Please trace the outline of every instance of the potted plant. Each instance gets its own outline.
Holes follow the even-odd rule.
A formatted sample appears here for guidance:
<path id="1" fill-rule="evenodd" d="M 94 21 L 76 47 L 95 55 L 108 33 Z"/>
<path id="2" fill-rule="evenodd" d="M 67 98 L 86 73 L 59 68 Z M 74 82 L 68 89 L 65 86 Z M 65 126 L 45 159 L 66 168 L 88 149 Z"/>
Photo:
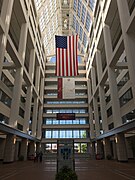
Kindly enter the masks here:
<path id="1" fill-rule="evenodd" d="M 112 159 L 112 155 L 109 154 L 106 156 L 107 160 L 111 160 Z"/>
<path id="2" fill-rule="evenodd" d="M 22 155 L 19 156 L 19 161 L 24 161 L 24 156 Z"/>
<path id="3" fill-rule="evenodd" d="M 60 168 L 62 169 L 56 174 L 55 179 L 56 180 L 77 180 L 78 179 L 76 174 L 75 171 L 74 171 L 66 166 L 62 167 L 64 168 Z"/>

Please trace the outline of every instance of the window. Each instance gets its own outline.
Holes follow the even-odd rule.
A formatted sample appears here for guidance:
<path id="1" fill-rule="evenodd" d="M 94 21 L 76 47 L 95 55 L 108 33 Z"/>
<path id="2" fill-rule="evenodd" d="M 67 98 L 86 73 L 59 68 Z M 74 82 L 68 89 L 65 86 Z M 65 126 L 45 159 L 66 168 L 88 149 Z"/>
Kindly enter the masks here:
<path id="1" fill-rule="evenodd" d="M 23 125 L 22 125 L 18 123 L 17 124 L 17 129 L 18 129 L 22 131 L 23 131 Z"/>
<path id="2" fill-rule="evenodd" d="M 73 120 L 66 120 L 66 124 L 73 124 L 72 121 Z"/>
<path id="3" fill-rule="evenodd" d="M 60 120 L 60 124 L 65 124 L 65 120 Z"/>
<path id="4" fill-rule="evenodd" d="M 85 119 L 83 120 L 84 119 L 80 120 L 80 124 L 86 124 L 86 120 Z"/>
<path id="5" fill-rule="evenodd" d="M 59 124 L 59 121 L 57 120 L 53 120 L 53 124 Z"/>
<path id="6" fill-rule="evenodd" d="M 79 120 L 73 120 L 73 124 L 79 124 Z"/>
<path id="7" fill-rule="evenodd" d="M 84 47 L 86 48 L 87 42 L 87 38 L 86 33 L 84 33 L 83 42 Z"/>
<path id="8" fill-rule="evenodd" d="M 0 113 L 0 121 L 1 123 L 5 123 L 8 124 L 9 122 L 9 118 L 6 116 Z"/>
<path id="9" fill-rule="evenodd" d="M 87 143 L 81 143 L 81 153 L 86 153 L 87 151 Z"/>
<path id="10" fill-rule="evenodd" d="M 112 114 L 112 107 L 110 107 L 107 111 L 107 117 L 110 117 Z"/>
<path id="11" fill-rule="evenodd" d="M 24 113 L 25 113 L 23 109 L 21 108 L 19 108 L 19 114 L 23 119 L 24 117 Z"/>
<path id="12" fill-rule="evenodd" d="M 74 130 L 73 133 L 73 138 L 79 138 L 79 130 Z"/>
<path id="13" fill-rule="evenodd" d="M 82 7 L 82 11 L 81 22 L 84 24 L 85 19 L 86 9 L 84 5 Z"/>
<path id="14" fill-rule="evenodd" d="M 73 27 L 75 30 L 76 22 L 76 18 L 73 14 Z"/>
<path id="15" fill-rule="evenodd" d="M 107 104 L 110 102 L 111 98 L 111 96 L 109 95 L 105 97 L 106 103 Z"/>
<path id="16" fill-rule="evenodd" d="M 86 130 L 80 130 L 80 137 L 82 138 L 86 138 Z"/>
<path id="17" fill-rule="evenodd" d="M 81 0 L 78 0 L 78 7 L 77 14 L 80 19 L 81 6 L 82 4 Z"/>
<path id="18" fill-rule="evenodd" d="M 78 48 L 80 52 L 81 46 L 79 42 L 78 41 Z"/>
<path id="19" fill-rule="evenodd" d="M 41 16 L 39 20 L 39 24 L 40 24 L 41 31 L 43 31 L 45 27 L 45 16 L 43 12 L 42 12 Z"/>
<path id="20" fill-rule="evenodd" d="M 66 138 L 72 138 L 72 130 L 67 130 L 66 133 Z"/>
<path id="21" fill-rule="evenodd" d="M 52 124 L 52 120 L 46 120 L 46 124 Z"/>
<path id="22" fill-rule="evenodd" d="M 114 128 L 114 123 L 113 122 L 108 125 L 108 129 L 110 130 Z"/>
<path id="23" fill-rule="evenodd" d="M 96 0 L 89 0 L 88 2 L 88 6 L 93 10 L 94 9 L 95 1 Z"/>
<path id="24" fill-rule="evenodd" d="M 130 78 L 129 77 L 129 73 L 127 72 L 120 81 L 117 86 L 118 86 L 118 90 L 120 90 L 127 82 Z"/>
<path id="25" fill-rule="evenodd" d="M 89 32 L 91 22 L 91 18 L 89 13 L 87 11 L 86 24 L 85 26 L 87 31 Z"/>
<path id="26" fill-rule="evenodd" d="M 121 107 L 131 100 L 133 97 L 131 88 L 123 94 L 120 98 L 119 100 L 120 102 L 120 107 Z"/>
<path id="27" fill-rule="evenodd" d="M 76 13 L 77 1 L 78 0 L 74 0 L 73 8 Z"/>
<path id="28" fill-rule="evenodd" d="M 0 101 L 3 102 L 6 106 L 10 107 L 11 105 L 11 98 L 4 92 L 0 89 Z"/>
<path id="29" fill-rule="evenodd" d="M 80 31 L 79 36 L 80 40 L 82 40 L 83 30 L 81 26 L 80 27 Z"/>
<path id="30" fill-rule="evenodd" d="M 122 123 L 124 124 L 129 122 L 133 120 L 135 120 L 135 110 L 132 110 L 132 111 L 128 113 L 122 117 Z"/>
<path id="31" fill-rule="evenodd" d="M 80 32 L 79 31 L 79 24 L 77 20 L 76 22 L 76 33 Z"/>
<path id="32" fill-rule="evenodd" d="M 85 138 L 87 137 L 86 130 L 73 130 L 67 129 L 69 130 L 64 130 L 60 129 L 62 130 L 49 130 L 43 131 L 42 136 L 44 138 L 50 138 L 54 139 L 57 138 Z"/>
<path id="33" fill-rule="evenodd" d="M 54 130 L 53 132 L 52 130 L 52 138 L 58 138 L 59 137 L 58 132 L 58 130 Z"/>
<path id="34" fill-rule="evenodd" d="M 51 138 L 51 130 L 47 130 L 46 133 L 46 138 Z"/>
<path id="35" fill-rule="evenodd" d="M 66 130 L 60 130 L 60 138 L 66 138 L 65 131 Z"/>

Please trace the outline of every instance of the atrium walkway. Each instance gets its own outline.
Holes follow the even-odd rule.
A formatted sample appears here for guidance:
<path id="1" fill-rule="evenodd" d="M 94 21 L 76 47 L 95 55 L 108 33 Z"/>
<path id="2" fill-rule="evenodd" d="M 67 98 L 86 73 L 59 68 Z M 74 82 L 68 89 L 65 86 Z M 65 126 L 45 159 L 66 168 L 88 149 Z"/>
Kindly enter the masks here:
<path id="1" fill-rule="evenodd" d="M 135 180 L 135 161 L 131 161 L 128 163 L 120 163 L 115 161 L 99 160 L 94 160 L 82 159 L 76 161 L 76 171 L 78 175 L 78 180 Z M 11 164 L 0 164 L 0 180 L 55 180 L 56 168 L 56 161 L 54 160 L 44 160 L 42 163 L 38 162 L 34 163 L 33 161 L 20 162 L 16 162 Z"/>

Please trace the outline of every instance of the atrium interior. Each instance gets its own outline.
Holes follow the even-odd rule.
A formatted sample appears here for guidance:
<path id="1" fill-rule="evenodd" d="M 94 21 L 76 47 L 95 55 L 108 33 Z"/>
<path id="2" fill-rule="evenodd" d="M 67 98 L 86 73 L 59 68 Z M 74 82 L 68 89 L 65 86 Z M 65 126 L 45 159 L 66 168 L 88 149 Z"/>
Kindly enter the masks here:
<path id="1" fill-rule="evenodd" d="M 125 162 L 131 165 L 131 170 L 134 165 L 135 153 L 135 59 L 135 0 L 0 0 L 0 163 L 0 167 L 3 168 L 3 164 L 15 163 L 22 159 L 29 164 L 37 152 L 43 152 L 43 160 L 47 160 L 48 164 L 53 158 L 56 162 L 58 155 L 58 142 L 61 140 L 72 140 L 73 144 L 74 158 L 77 163 L 80 159 L 80 165 L 77 164 L 78 170 L 82 166 L 81 161 L 86 159 L 96 165 L 100 160 L 106 162 L 109 158 L 115 163 Z M 78 71 L 79 75 L 67 78 L 74 79 L 75 98 L 66 99 L 58 97 L 58 78 L 55 73 L 56 69 L 56 51 L 55 36 L 69 36 L 78 35 L 77 51 L 78 67 Z M 76 117 L 63 119 L 58 118 L 58 114 L 67 114 L 73 115 Z M 129 173 L 126 178 L 135 179 L 135 173 Z M 86 170 L 91 164 L 86 162 Z M 8 169 L 2 172 L 8 173 Z M 8 178 L 3 175 L 0 178 Z M 87 180 L 89 176 L 81 180 Z M 93 176 L 93 180 L 97 178 Z"/>

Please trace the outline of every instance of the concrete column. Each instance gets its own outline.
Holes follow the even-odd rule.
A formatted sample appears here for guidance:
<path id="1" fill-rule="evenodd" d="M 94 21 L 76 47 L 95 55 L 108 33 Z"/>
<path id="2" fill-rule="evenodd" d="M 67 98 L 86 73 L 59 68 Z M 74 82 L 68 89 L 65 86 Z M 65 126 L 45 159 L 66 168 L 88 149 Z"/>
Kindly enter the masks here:
<path id="1" fill-rule="evenodd" d="M 35 142 L 31 141 L 29 144 L 29 155 L 35 155 L 36 149 L 36 147 Z"/>
<path id="2" fill-rule="evenodd" d="M 4 154 L 4 158 L 3 162 L 5 163 L 9 163 L 14 161 L 15 146 L 16 141 L 16 137 L 14 135 L 10 134 L 8 134 L 6 140 L 5 149 Z"/>
<path id="3" fill-rule="evenodd" d="M 95 96 L 93 99 L 94 112 L 95 124 L 96 136 L 99 136 L 100 134 L 100 128 L 99 119 L 98 106 L 97 98 Z"/>
<path id="4" fill-rule="evenodd" d="M 90 142 L 88 143 L 87 144 L 87 153 L 90 154 L 91 150 Z"/>
<path id="5" fill-rule="evenodd" d="M 3 160 L 4 156 L 4 152 L 6 140 L 5 138 L 1 138 L 0 141 L 0 160 Z"/>
<path id="6" fill-rule="evenodd" d="M 112 143 L 113 153 L 113 159 L 115 159 L 116 161 L 117 157 L 116 144 L 116 143 L 113 139 Z"/>
<path id="7" fill-rule="evenodd" d="M 20 155 L 24 156 L 24 160 L 27 160 L 27 156 L 28 144 L 28 140 L 23 138 L 21 142 L 21 144 Z"/>
<path id="8" fill-rule="evenodd" d="M 17 123 L 19 112 L 20 103 L 20 99 L 22 84 L 22 80 L 23 68 L 19 68 L 16 70 L 15 79 L 14 88 L 13 92 L 13 96 L 11 106 L 10 116 L 9 121 L 9 125 L 11 125 L 13 127 L 17 127 Z"/>
<path id="9" fill-rule="evenodd" d="M 97 154 L 103 155 L 102 143 L 101 140 L 98 140 L 97 143 Z"/>
<path id="10" fill-rule="evenodd" d="M 44 94 L 44 82 L 45 80 L 43 76 L 41 79 L 40 94 L 40 97 L 43 101 L 44 96 L 43 98 Z"/>
<path id="11" fill-rule="evenodd" d="M 42 115 L 43 111 L 43 107 L 41 104 L 39 107 L 38 119 L 38 123 L 37 136 L 38 139 L 41 139 L 42 133 L 42 125 L 43 113 Z"/>
<path id="12" fill-rule="evenodd" d="M 30 52 L 30 56 L 29 69 L 29 75 L 32 80 L 33 83 L 34 74 L 35 60 L 35 51 L 33 48 Z"/>
<path id="13" fill-rule="evenodd" d="M 105 98 L 104 85 L 103 85 L 100 83 L 99 88 L 100 105 L 101 109 L 101 113 L 102 121 L 103 131 L 106 132 L 108 131 L 107 114 L 106 111 L 106 103 Z M 96 56 L 96 57 L 97 70 L 98 78 L 99 83 L 101 79 L 102 75 L 103 71 L 102 73 L 102 65 L 101 56 L 101 52 L 98 50 L 97 49 Z"/>
<path id="14" fill-rule="evenodd" d="M 92 160 L 93 159 L 95 159 L 96 153 L 95 146 L 95 142 L 92 142 L 90 145 L 91 151 L 90 152 Z"/>
<path id="15" fill-rule="evenodd" d="M 93 93 L 92 91 L 93 95 L 96 88 L 96 77 L 95 68 L 93 67 L 92 66 L 91 71 L 92 85 L 92 89 Z"/>
<path id="16" fill-rule="evenodd" d="M 33 90 L 32 86 L 29 86 L 27 89 L 26 101 L 25 105 L 25 109 L 24 122 L 23 131 L 27 133 L 28 133 L 29 129 L 29 124 L 31 109 L 32 95 L 32 88 Z"/>
<path id="17" fill-rule="evenodd" d="M 3 64 L 2 66 L 4 59 L 5 52 L 7 41 L 7 36 L 9 29 L 10 22 L 11 18 L 12 8 L 13 10 L 13 4 L 14 0 L 4 0 L 2 5 L 1 14 L 1 19 L 3 23 L 5 26 L 5 34 L 1 34 L 0 37 L 0 80 L 1 78 L 2 70 Z"/>
<path id="18" fill-rule="evenodd" d="M 134 158 L 133 151 L 131 145 L 130 138 L 125 138 L 126 146 L 128 159 L 133 159 Z"/>
<path id="19" fill-rule="evenodd" d="M 38 141 L 36 144 L 36 151 L 39 152 L 41 151 L 41 145 Z"/>
<path id="20" fill-rule="evenodd" d="M 5 24 L 6 32 L 8 32 L 9 26 L 10 25 L 11 13 L 12 13 L 14 0 L 4 0 L 2 5 L 1 14 L 1 18 L 3 22 L 4 26 Z"/>
<path id="21" fill-rule="evenodd" d="M 11 106 L 10 116 L 9 123 L 12 127 L 16 127 L 17 125 L 18 115 L 19 115 L 20 99 L 22 86 L 23 72 L 23 67 L 19 67 L 19 68 L 16 69 L 15 81 L 14 86 L 13 96 Z M 26 44 L 28 28 L 27 27 L 27 23 L 23 23 L 25 24 L 22 24 L 21 29 L 20 39 L 19 43 L 19 47 L 18 51 L 20 55 L 20 57 L 22 61 L 22 66 L 23 66 L 25 57 Z"/>
<path id="22" fill-rule="evenodd" d="M 97 50 L 96 53 L 96 58 L 97 72 L 98 78 L 98 82 L 100 82 L 102 75 L 103 71 L 102 73 L 102 65 L 101 54 L 100 50 Z"/>
<path id="23" fill-rule="evenodd" d="M 88 94 L 87 92 L 88 96 L 88 103 L 89 103 L 92 95 L 91 88 L 91 83 L 89 78 L 87 81 Z"/>
<path id="24" fill-rule="evenodd" d="M 115 141 L 116 139 L 116 147 L 117 153 L 118 161 L 123 162 L 127 162 L 128 161 L 127 152 L 125 140 L 124 134 L 122 133 L 118 133 L 120 134 L 116 134 Z"/>
<path id="25" fill-rule="evenodd" d="M 36 96 L 34 99 L 34 105 L 33 112 L 32 125 L 32 136 L 34 136 L 35 138 L 36 134 L 37 122 L 37 120 L 38 116 L 37 118 L 38 110 L 38 99 Z"/>
<path id="26" fill-rule="evenodd" d="M 37 66 L 36 71 L 36 79 L 35 86 L 37 91 L 39 92 L 40 80 L 40 66 Z"/>
<path id="27" fill-rule="evenodd" d="M 89 116 L 90 130 L 90 137 L 91 139 L 95 138 L 94 129 L 93 118 L 93 114 L 91 105 L 88 106 L 89 112 Z"/>
<path id="28" fill-rule="evenodd" d="M 26 48 L 27 36 L 28 30 L 27 23 L 25 23 L 21 25 L 21 31 L 20 35 L 19 46 L 18 51 L 21 57 L 23 62 L 21 63 L 24 64 L 24 61 L 26 52 Z"/>
<path id="29" fill-rule="evenodd" d="M 117 88 L 116 75 L 115 71 L 113 67 L 109 67 L 109 63 L 111 59 L 110 58 L 112 55 L 112 45 L 111 40 L 110 29 L 106 24 L 103 29 L 104 38 L 105 44 L 105 51 L 107 60 L 108 70 L 109 85 L 110 89 L 111 96 L 112 108 L 113 116 L 114 126 L 117 127 L 122 124 L 121 116 L 120 112 L 120 108 L 118 92 Z"/>
<path id="30" fill-rule="evenodd" d="M 132 85 L 132 89 L 134 101 L 135 103 L 135 59 L 134 61 L 135 53 L 135 39 L 134 30 L 133 28 L 133 32 L 127 32 L 127 27 L 129 20 L 130 16 L 129 11 L 128 4 L 127 0 L 123 0 L 121 1 L 117 0 L 118 9 L 120 18 L 121 25 L 123 38 L 124 44 L 126 55 L 126 56 L 128 63 L 128 67 L 129 71 L 130 79 Z"/>
<path id="31" fill-rule="evenodd" d="M 110 155 L 112 156 L 111 149 L 110 138 L 105 138 L 103 139 L 104 151 L 105 159 L 107 159 L 107 156 Z"/>
<path id="32" fill-rule="evenodd" d="M 18 155 L 19 151 L 19 141 L 16 141 L 15 146 L 15 147 L 14 160 L 17 161 L 18 159 L 19 153 Z"/>
<path id="33" fill-rule="evenodd" d="M 103 130 L 104 132 L 108 132 L 108 123 L 107 118 L 106 107 L 105 94 L 104 90 L 104 86 L 100 85 L 99 86 L 99 90 L 100 104 L 101 111 L 102 123 Z"/>

